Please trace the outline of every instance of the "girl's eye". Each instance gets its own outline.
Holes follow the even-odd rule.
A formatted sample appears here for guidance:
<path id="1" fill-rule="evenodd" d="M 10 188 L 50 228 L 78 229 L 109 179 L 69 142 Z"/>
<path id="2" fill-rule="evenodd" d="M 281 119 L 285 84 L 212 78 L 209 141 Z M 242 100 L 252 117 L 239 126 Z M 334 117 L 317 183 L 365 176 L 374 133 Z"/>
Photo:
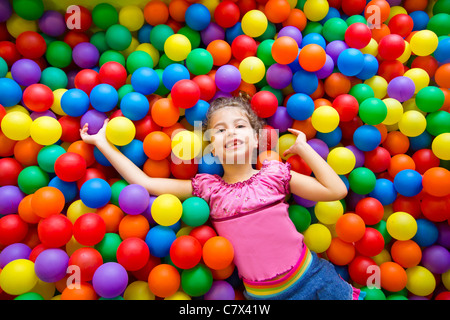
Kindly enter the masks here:
<path id="1" fill-rule="evenodd" d="M 225 132 L 225 129 L 221 128 L 223 129 L 218 129 L 217 132 L 220 133 Z"/>
<path id="2" fill-rule="evenodd" d="M 237 128 L 245 128 L 245 125 L 244 125 L 240 124 L 242 125 L 237 125 Z"/>

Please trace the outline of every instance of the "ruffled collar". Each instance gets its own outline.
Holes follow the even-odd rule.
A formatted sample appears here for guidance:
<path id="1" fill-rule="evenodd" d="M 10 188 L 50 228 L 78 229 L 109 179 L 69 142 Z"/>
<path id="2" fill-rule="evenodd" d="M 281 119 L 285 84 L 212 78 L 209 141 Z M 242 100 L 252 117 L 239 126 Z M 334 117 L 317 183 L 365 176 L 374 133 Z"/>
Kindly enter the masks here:
<path id="1" fill-rule="evenodd" d="M 233 187 L 237 188 L 245 186 L 250 184 L 259 177 L 263 170 L 264 169 L 268 166 L 270 162 L 266 159 L 265 159 L 262 164 L 261 169 L 256 173 L 246 180 L 243 181 L 239 181 L 231 184 L 224 181 L 220 175 L 214 174 L 214 175 L 221 184 L 222 185 L 228 187 Z"/>

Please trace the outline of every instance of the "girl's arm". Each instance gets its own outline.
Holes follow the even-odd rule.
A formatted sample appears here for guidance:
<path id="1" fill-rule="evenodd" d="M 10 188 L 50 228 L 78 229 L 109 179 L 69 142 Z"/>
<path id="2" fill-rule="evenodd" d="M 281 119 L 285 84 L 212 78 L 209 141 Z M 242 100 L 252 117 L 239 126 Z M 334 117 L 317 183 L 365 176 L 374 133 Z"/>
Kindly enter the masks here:
<path id="1" fill-rule="evenodd" d="M 180 200 L 184 200 L 192 196 L 192 190 L 191 180 L 187 180 L 164 178 L 154 178 L 147 176 L 144 172 L 107 140 L 105 133 L 108 120 L 108 118 L 97 134 L 91 135 L 87 134 L 88 126 L 86 123 L 80 131 L 80 135 L 83 141 L 90 144 L 94 144 L 103 154 L 122 177 L 130 184 L 138 184 L 146 188 L 149 193 L 156 196 L 169 193 L 177 196 Z"/>
<path id="2" fill-rule="evenodd" d="M 291 172 L 290 188 L 291 192 L 303 198 L 314 201 L 333 201 L 343 199 L 347 194 L 347 188 L 345 184 L 342 180 L 323 158 L 308 144 L 307 145 L 305 135 L 300 131 L 293 129 L 289 129 L 290 132 L 297 136 L 296 142 L 282 154 L 284 156 L 291 153 L 298 154 L 308 165 L 312 170 L 315 177 L 308 176 L 292 171 Z"/>

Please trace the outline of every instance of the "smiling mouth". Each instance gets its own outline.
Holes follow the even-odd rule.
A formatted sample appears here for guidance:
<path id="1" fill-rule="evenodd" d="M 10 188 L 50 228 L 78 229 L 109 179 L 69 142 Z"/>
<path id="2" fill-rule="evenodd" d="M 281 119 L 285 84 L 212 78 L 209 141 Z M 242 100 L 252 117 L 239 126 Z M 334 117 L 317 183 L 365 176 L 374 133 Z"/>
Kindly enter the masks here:
<path id="1" fill-rule="evenodd" d="M 226 149 L 230 149 L 237 148 L 241 145 L 243 145 L 243 141 L 242 141 L 238 139 L 234 139 L 226 143 L 225 148 Z"/>

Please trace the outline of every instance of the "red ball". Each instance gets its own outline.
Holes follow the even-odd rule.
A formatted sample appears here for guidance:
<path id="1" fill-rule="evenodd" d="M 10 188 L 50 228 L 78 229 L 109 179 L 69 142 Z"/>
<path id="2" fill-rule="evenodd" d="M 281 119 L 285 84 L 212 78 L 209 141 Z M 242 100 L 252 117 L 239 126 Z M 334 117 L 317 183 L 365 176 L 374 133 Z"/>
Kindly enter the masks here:
<path id="1" fill-rule="evenodd" d="M 197 164 L 195 158 L 189 161 L 183 161 L 180 163 L 171 162 L 170 165 L 170 170 L 173 176 L 177 179 L 189 179 L 195 176 L 195 175 L 198 171 L 198 162 Z"/>
<path id="2" fill-rule="evenodd" d="M 199 76 L 195 76 L 192 80 L 197 83 L 200 89 L 200 99 L 206 101 L 208 101 L 212 99 L 216 93 L 217 88 L 215 82 L 213 78 L 207 75 L 197 75 Z"/>
<path id="3" fill-rule="evenodd" d="M 344 13 L 350 16 L 353 15 L 358 15 L 362 13 L 366 5 L 366 0 L 342 0 L 342 2 L 341 7 Z"/>
<path id="4" fill-rule="evenodd" d="M 75 14 L 73 11 L 69 10 L 65 13 L 65 17 L 66 25 L 70 27 L 70 29 L 74 29 L 79 32 L 84 32 L 88 31 L 92 24 L 92 16 L 90 11 L 86 8 L 82 6 L 78 5 L 77 6 L 79 9 L 79 16 L 78 13 L 77 13 L 76 17 Z M 77 17 L 79 19 L 73 19 Z"/>
<path id="5" fill-rule="evenodd" d="M 407 197 L 399 194 L 393 203 L 392 206 L 394 212 L 405 212 L 410 214 L 416 219 L 417 219 L 421 216 L 420 199 L 417 197 Z"/>
<path id="6" fill-rule="evenodd" d="M 15 44 L 9 41 L 0 41 L 0 57 L 2 57 L 5 61 L 7 63 L 8 67 L 11 67 L 17 60 L 21 58 L 21 55 L 17 48 Z"/>
<path id="7" fill-rule="evenodd" d="M 381 221 L 383 217 L 384 213 L 384 208 L 382 204 L 378 199 L 370 197 L 366 197 L 358 202 L 355 208 L 355 213 L 361 217 L 364 221 L 366 225 L 374 225 Z"/>
<path id="8" fill-rule="evenodd" d="M 109 84 L 118 90 L 121 87 L 126 84 L 127 76 L 127 72 L 124 66 L 116 61 L 110 61 L 103 64 L 100 68 L 99 72 L 100 78 L 100 82 L 103 83 Z"/>
<path id="9" fill-rule="evenodd" d="M 373 269 L 370 273 L 370 267 L 378 267 L 374 260 L 369 257 L 361 256 L 356 256 L 353 260 L 349 265 L 348 270 L 350 276 L 353 281 L 360 285 L 365 286 L 367 285 L 367 278 L 373 274 Z"/>
<path id="10" fill-rule="evenodd" d="M 217 234 L 214 229 L 209 226 L 205 225 L 204 225 L 193 228 L 189 234 L 198 240 L 202 246 L 203 246 L 206 241 L 211 238 L 217 236 Z"/>
<path id="11" fill-rule="evenodd" d="M 6 111 L 4 107 L 0 104 L 0 124 L 3 118 L 6 114 Z"/>
<path id="12" fill-rule="evenodd" d="M 192 80 L 187 79 L 183 79 L 176 82 L 173 86 L 171 90 L 171 97 L 173 102 L 175 106 L 185 109 L 193 107 L 197 103 L 200 98 L 201 93 L 200 88 L 197 83 Z"/>
<path id="13" fill-rule="evenodd" d="M 0 161 L 0 186 L 10 185 L 14 185 L 17 186 L 17 180 L 19 175 L 23 168 L 23 166 L 14 158 L 1 158 Z"/>
<path id="14" fill-rule="evenodd" d="M 312 171 L 312 170 L 309 166 L 299 155 L 296 154 L 291 156 L 287 159 L 287 162 L 291 164 L 291 169 L 294 171 L 307 176 L 311 175 Z"/>
<path id="15" fill-rule="evenodd" d="M 24 90 L 23 95 L 23 102 L 30 110 L 38 112 L 42 112 L 48 110 L 52 105 L 54 101 L 54 97 L 53 92 L 49 87 L 43 84 L 36 83 L 29 86 Z"/>
<path id="16" fill-rule="evenodd" d="M 278 140 L 278 133 L 276 129 L 269 125 L 264 125 L 260 134 L 258 144 L 259 142 L 259 151 L 262 152 L 267 150 L 271 150 L 275 148 L 277 144 Z"/>
<path id="17" fill-rule="evenodd" d="M 247 57 L 251 56 L 255 56 L 257 51 L 257 46 L 256 42 L 253 38 L 246 35 L 239 35 L 232 41 L 231 48 L 233 56 L 239 61 L 241 61 Z"/>
<path id="18" fill-rule="evenodd" d="M 400 35 L 396 34 L 390 34 L 383 37 L 379 43 L 378 50 L 380 57 L 385 60 L 394 60 L 400 57 L 403 53 L 405 49 L 405 41 Z"/>
<path id="19" fill-rule="evenodd" d="M 39 222 L 38 227 L 38 235 L 40 240 L 42 244 L 49 248 L 57 248 L 65 245 L 72 237 L 73 226 L 70 220 L 65 216 L 61 214 L 56 214 L 43 219 Z"/>
<path id="20" fill-rule="evenodd" d="M 102 217 L 95 213 L 87 213 L 80 216 L 75 222 L 73 228 L 73 234 L 76 241 L 83 245 L 88 246 L 92 246 L 100 242 L 103 238 L 106 232 L 106 225 Z"/>
<path id="21" fill-rule="evenodd" d="M 365 153 L 365 159 L 364 166 L 369 169 L 375 173 L 380 173 L 384 171 L 386 171 L 389 166 L 391 160 L 391 156 L 388 150 L 382 147 L 377 147 L 377 148 L 371 151 Z"/>
<path id="22" fill-rule="evenodd" d="M 388 82 L 389 82 L 393 79 L 399 76 L 403 76 L 405 72 L 405 68 L 403 64 L 400 61 L 396 60 L 384 60 L 379 64 L 378 75 L 382 77 Z"/>
<path id="23" fill-rule="evenodd" d="M 156 124 L 156 122 L 150 117 L 152 116 L 147 115 L 142 119 L 134 122 L 135 127 L 136 129 L 136 133 L 135 138 L 139 140 L 144 141 L 145 137 L 150 133 L 154 131 L 161 131 L 162 127 Z"/>
<path id="24" fill-rule="evenodd" d="M 100 84 L 100 74 L 95 71 L 91 69 L 83 69 L 77 73 L 74 80 L 75 88 L 79 89 L 83 91 L 89 95 L 91 91 L 96 85 Z"/>
<path id="25" fill-rule="evenodd" d="M 79 118 L 66 115 L 58 119 L 59 122 L 62 128 L 62 134 L 60 139 L 65 142 L 74 142 L 80 140 L 80 120 Z"/>
<path id="26" fill-rule="evenodd" d="M 28 232 L 28 224 L 21 219 L 18 214 L 11 214 L 0 218 L 0 244 L 6 246 L 15 243 L 21 242 L 26 236 Z"/>
<path id="27" fill-rule="evenodd" d="M 372 37 L 371 29 L 365 24 L 361 23 L 352 23 L 347 29 L 345 33 L 345 41 L 349 46 L 353 48 L 360 49 L 366 47 L 369 43 Z"/>
<path id="28" fill-rule="evenodd" d="M 412 158 L 416 166 L 415 170 L 419 172 L 421 174 L 423 174 L 428 170 L 435 167 L 439 167 L 440 165 L 440 159 L 435 155 L 431 149 L 423 149 L 416 151 L 412 156 Z"/>
<path id="29" fill-rule="evenodd" d="M 69 261 L 69 265 L 77 265 L 80 269 L 80 273 L 81 281 L 91 281 L 95 272 L 97 268 L 103 264 L 103 259 L 101 254 L 96 249 L 88 247 L 84 247 L 78 249 L 71 254 Z"/>
<path id="30" fill-rule="evenodd" d="M 195 267 L 200 261 L 202 257 L 202 246 L 198 240 L 194 237 L 190 235 L 185 235 L 177 238 L 172 244 L 170 248 L 170 256 L 173 263 L 178 267 L 182 269 L 189 269 Z"/>
<path id="31" fill-rule="evenodd" d="M 116 257 L 117 255 L 117 262 L 122 265 L 125 269 L 130 271 L 134 271 L 138 270 L 142 268 L 146 265 L 148 261 L 150 256 L 150 252 L 148 247 L 144 240 L 136 237 L 129 237 L 122 241 L 117 250 Z"/>
<path id="32" fill-rule="evenodd" d="M 240 10 L 237 4 L 230 0 L 226 0 L 218 4 L 214 12 L 214 18 L 217 24 L 223 28 L 229 28 L 235 25 L 239 21 L 240 15 Z"/>
<path id="33" fill-rule="evenodd" d="M 74 182 L 83 177 L 86 171 L 86 162 L 84 158 L 80 154 L 72 152 L 66 152 L 57 158 L 54 165 L 55 173 L 61 180 L 68 182 Z"/>
<path id="34" fill-rule="evenodd" d="M 251 106 L 253 110 L 259 117 L 263 118 L 267 118 L 273 115 L 276 111 L 278 107 L 278 100 L 272 92 L 268 91 L 259 91 L 252 97 L 251 102 Z"/>
<path id="35" fill-rule="evenodd" d="M 397 34 L 405 38 L 412 32 L 414 25 L 413 19 L 407 14 L 395 14 L 389 21 L 388 26 L 392 34 Z"/>
<path id="36" fill-rule="evenodd" d="M 442 292 L 437 295 L 436 294 L 435 300 L 450 300 L 450 292 L 448 291 L 444 291 Z"/>
<path id="37" fill-rule="evenodd" d="M 334 108 L 338 111 L 339 117 L 340 120 L 345 122 L 346 121 L 350 121 L 356 116 L 357 116 L 359 108 L 359 104 L 356 98 L 353 96 L 349 94 L 342 94 L 338 96 L 333 100 L 332 107 Z"/>
<path id="38" fill-rule="evenodd" d="M 32 59 L 36 59 L 44 55 L 46 51 L 47 46 L 44 38 L 39 33 L 32 31 L 25 31 L 20 34 L 16 39 L 16 47 L 20 54 L 25 58 Z"/>
<path id="39" fill-rule="evenodd" d="M 384 239 L 381 233 L 377 230 L 373 228 L 366 228 L 365 233 L 361 239 L 355 243 L 355 247 L 358 252 L 362 255 L 371 257 L 380 254 L 383 249 L 385 244 Z"/>
<path id="40" fill-rule="evenodd" d="M 438 197 L 430 195 L 425 193 L 422 198 L 421 205 L 421 209 L 424 216 L 429 220 L 433 222 L 443 222 L 448 219 L 450 219 L 450 195 L 443 197 Z"/>

